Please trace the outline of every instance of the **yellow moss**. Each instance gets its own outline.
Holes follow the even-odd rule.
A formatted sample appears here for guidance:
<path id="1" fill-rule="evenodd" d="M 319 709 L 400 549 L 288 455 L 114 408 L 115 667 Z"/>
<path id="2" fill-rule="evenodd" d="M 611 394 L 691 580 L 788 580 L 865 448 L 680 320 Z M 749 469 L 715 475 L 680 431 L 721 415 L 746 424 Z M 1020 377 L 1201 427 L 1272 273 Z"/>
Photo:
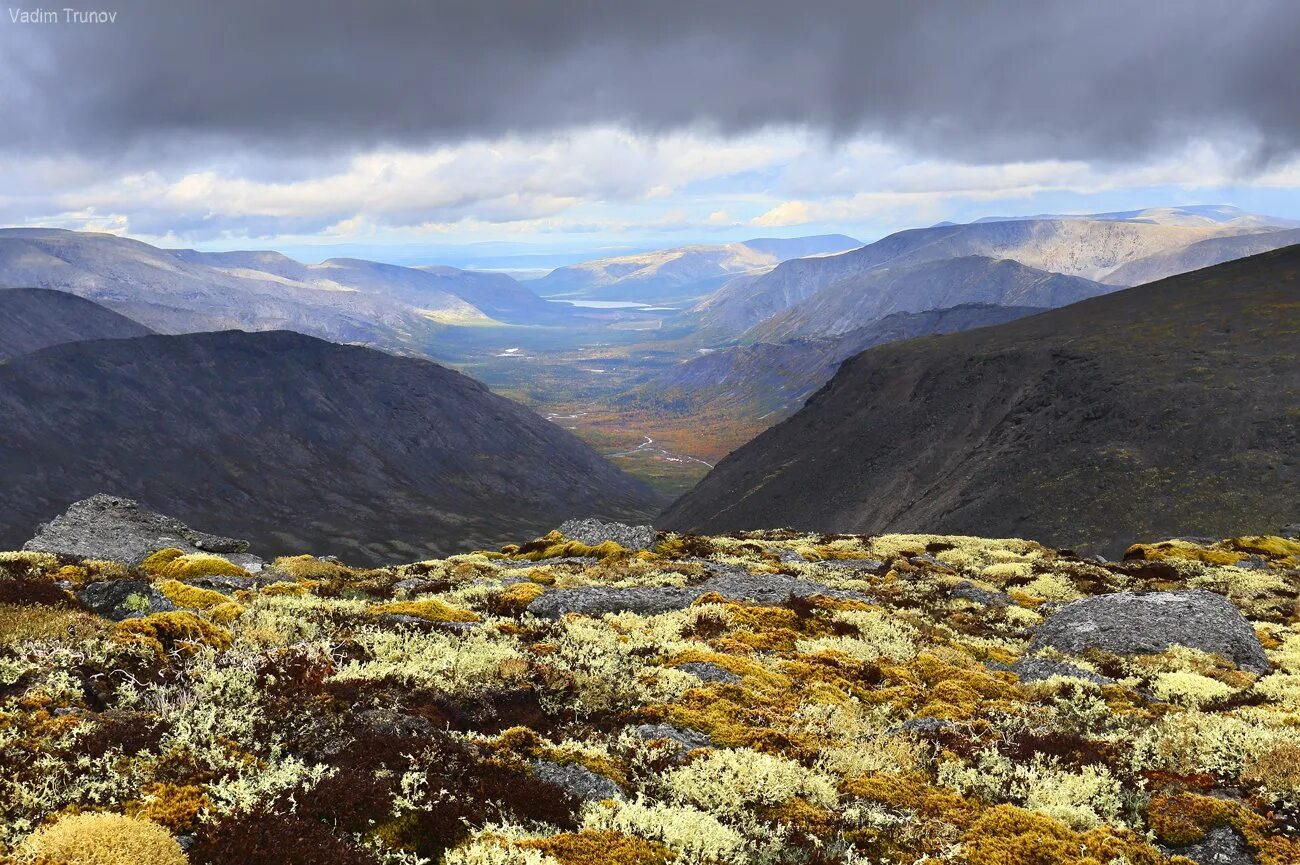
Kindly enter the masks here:
<path id="1" fill-rule="evenodd" d="M 37 605 L 0 604 L 0 646 L 14 645 L 33 640 L 63 640 L 74 642 L 103 634 L 108 625 L 101 618 L 78 611 Z"/>
<path id="2" fill-rule="evenodd" d="M 354 573 L 350 568 L 335 562 L 322 561 L 310 555 L 298 555 L 300 556 L 278 557 L 273 561 L 272 568 L 285 573 L 297 580 L 330 580 L 344 578 Z"/>
<path id="3" fill-rule="evenodd" d="M 511 614 L 521 613 L 534 601 L 544 593 L 545 589 L 535 582 L 515 583 L 508 587 L 497 597 L 496 602 L 502 607 L 504 612 Z"/>
<path id="4" fill-rule="evenodd" d="M 187 611 L 174 611 L 154 614 L 146 617 L 119 622 L 113 629 L 113 637 L 121 642 L 146 646 L 152 649 L 161 657 L 172 648 L 191 651 L 198 646 L 204 645 L 221 650 L 229 648 L 233 639 L 230 632 Z"/>
<path id="5" fill-rule="evenodd" d="M 1000 805 L 983 813 L 966 834 L 964 850 L 969 865 L 1095 865 L 1107 865 L 1117 860 L 1133 865 L 1157 865 L 1166 861 L 1162 854 L 1133 834 L 1101 828 L 1080 834 L 1048 816 L 1007 805 Z"/>
<path id="6" fill-rule="evenodd" d="M 176 840 L 163 827 L 147 820 L 109 813 L 94 813 L 67 816 L 29 836 L 20 847 L 20 855 L 67 865 L 187 865 L 187 859 Z"/>
<path id="7" fill-rule="evenodd" d="M 189 579 L 206 576 L 248 576 L 247 571 L 222 557 L 205 553 L 195 553 L 187 554 L 176 548 L 166 548 L 147 556 L 140 568 L 150 575 L 177 580 Z"/>
<path id="8" fill-rule="evenodd" d="M 228 625 L 232 623 L 244 614 L 245 610 L 244 606 L 236 602 L 227 600 L 227 601 L 210 609 L 208 613 L 212 621 L 219 625 Z"/>
<path id="9" fill-rule="evenodd" d="M 378 615 L 384 614 L 414 616 L 435 622 L 477 622 L 481 620 L 480 616 L 472 611 L 454 607 L 444 601 L 434 598 L 427 598 L 422 600 L 392 602 L 371 607 L 371 612 Z"/>
<path id="10" fill-rule="evenodd" d="M 516 554 L 514 558 L 536 561 L 561 557 L 592 557 L 602 560 L 614 558 L 624 558 L 630 555 L 629 551 L 613 541 L 606 541 L 594 546 L 577 541 L 561 539 L 548 543 L 540 549 Z"/>
<path id="11" fill-rule="evenodd" d="M 1008 580 L 1028 578 L 1033 574 L 1033 565 L 1027 562 L 1011 562 L 988 565 L 981 572 L 983 578 L 998 585 L 1005 585 Z"/>
<path id="12" fill-rule="evenodd" d="M 1147 814 L 1148 825 L 1161 841 L 1174 846 L 1184 846 L 1200 842 L 1211 828 L 1223 825 L 1233 825 L 1239 821 L 1239 807 L 1217 798 L 1188 793 L 1165 795 L 1153 797 L 1148 805 Z"/>
<path id="13" fill-rule="evenodd" d="M 184 551 L 178 548 L 171 547 L 155 551 L 144 559 L 140 566 L 143 571 L 149 574 L 158 575 L 162 574 L 164 569 L 174 560 L 184 555 Z"/>
<path id="14" fill-rule="evenodd" d="M 1197 561 L 1215 565 L 1231 565 L 1244 558 L 1241 553 L 1205 547 L 1187 541 L 1171 540 L 1153 544 L 1133 544 L 1126 551 L 1123 558 L 1149 561 L 1168 560 L 1182 560 Z"/>
<path id="15" fill-rule="evenodd" d="M 1226 543 L 1235 549 L 1245 553 L 1262 555 L 1272 558 L 1286 558 L 1294 556 L 1300 556 L 1300 541 L 1274 536 L 1253 536 L 1232 539 Z"/>
<path id="16" fill-rule="evenodd" d="M 228 602 L 228 597 L 222 593 L 185 584 L 175 580 L 167 580 L 157 585 L 158 589 L 176 606 L 192 609 L 207 610 Z"/>

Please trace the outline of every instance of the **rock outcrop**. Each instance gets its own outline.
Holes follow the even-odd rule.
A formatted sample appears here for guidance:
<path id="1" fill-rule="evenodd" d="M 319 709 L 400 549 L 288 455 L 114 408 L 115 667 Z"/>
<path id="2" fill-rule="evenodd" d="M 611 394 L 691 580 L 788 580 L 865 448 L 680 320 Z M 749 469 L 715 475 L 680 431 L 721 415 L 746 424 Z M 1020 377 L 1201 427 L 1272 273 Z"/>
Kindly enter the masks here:
<path id="1" fill-rule="evenodd" d="M 262 560 L 248 553 L 249 542 L 195 530 L 176 519 L 145 509 L 135 500 L 106 494 L 97 494 L 69 506 L 65 512 L 39 527 L 35 536 L 24 544 L 24 549 L 61 555 L 117 561 L 133 566 L 138 565 L 152 552 L 171 546 L 189 553 L 205 552 L 220 556 L 250 571 L 261 570 Z"/>
<path id="2" fill-rule="evenodd" d="M 1030 645 L 1030 651 L 1052 648 L 1075 655 L 1094 648 L 1120 655 L 1158 653 L 1176 644 L 1227 657 L 1242 669 L 1261 674 L 1270 672 L 1271 666 L 1254 631 L 1235 605 L 1222 595 L 1202 590 L 1143 593 L 1122 592 L 1074 601 L 1039 626 Z"/>

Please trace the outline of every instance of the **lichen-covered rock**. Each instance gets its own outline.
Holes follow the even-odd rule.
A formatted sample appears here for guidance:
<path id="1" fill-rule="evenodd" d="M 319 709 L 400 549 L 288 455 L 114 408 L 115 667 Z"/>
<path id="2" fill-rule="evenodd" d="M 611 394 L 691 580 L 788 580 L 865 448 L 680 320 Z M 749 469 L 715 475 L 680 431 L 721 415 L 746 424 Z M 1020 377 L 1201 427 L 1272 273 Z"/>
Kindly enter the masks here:
<path id="1" fill-rule="evenodd" d="M 832 588 L 820 583 L 780 574 L 751 574 L 742 568 L 712 565 L 719 572 L 696 585 L 687 587 L 625 587 L 611 588 L 596 586 L 548 591 L 527 607 L 530 613 L 545 618 L 557 618 L 566 613 L 576 613 L 593 616 L 622 612 L 632 612 L 641 615 L 654 615 L 684 609 L 705 595 L 715 593 L 732 600 L 770 604 L 782 603 L 790 599 L 818 595 L 841 599 L 869 600 L 868 595 Z"/>
<path id="2" fill-rule="evenodd" d="M 568 520 L 561 525 L 558 530 L 563 536 L 594 547 L 607 541 L 611 541 L 626 549 L 634 551 L 653 548 L 657 535 L 655 528 L 648 525 L 633 526 L 617 522 L 608 522 L 593 518 Z"/>
<path id="3" fill-rule="evenodd" d="M 709 736 L 698 731 L 682 729 L 673 725 L 660 723 L 661 724 L 643 724 L 628 728 L 637 736 L 648 741 L 664 741 L 673 743 L 676 748 L 676 758 L 681 761 L 693 750 L 710 747 L 713 743 Z"/>
<path id="4" fill-rule="evenodd" d="M 1256 865 L 1256 860 L 1251 854 L 1245 839 L 1234 829 L 1224 826 L 1219 826 L 1208 831 L 1202 841 L 1185 847 L 1167 848 L 1170 854 L 1184 857 L 1199 865 Z"/>
<path id="5" fill-rule="evenodd" d="M 614 782 L 576 763 L 557 763 L 544 760 L 532 760 L 530 766 L 533 775 L 538 779 L 561 789 L 576 799 L 583 801 L 598 801 L 623 798 L 623 792 Z"/>
<path id="6" fill-rule="evenodd" d="M 984 589 L 967 580 L 959 583 L 952 589 L 952 597 L 970 601 L 987 606 L 1005 607 L 1012 601 L 1005 593 Z"/>
<path id="7" fill-rule="evenodd" d="M 93 583 L 76 593 L 78 600 L 87 608 L 98 615 L 116 621 L 144 617 L 154 613 L 174 611 L 176 607 L 166 596 L 146 580 L 112 580 Z"/>
<path id="8" fill-rule="evenodd" d="M 139 565 L 151 552 L 170 547 L 189 553 L 207 552 L 218 555 L 248 570 L 259 570 L 263 561 L 247 553 L 248 545 L 246 541 L 214 535 L 192 529 L 176 519 L 147 510 L 134 500 L 105 494 L 97 494 L 69 506 L 63 514 L 40 526 L 35 536 L 24 544 L 24 549 L 83 558 L 114 560 L 133 566 Z"/>
<path id="9" fill-rule="evenodd" d="M 1122 655 L 1157 653 L 1175 645 L 1186 646 L 1226 657 L 1242 669 L 1257 673 L 1267 673 L 1271 666 L 1255 633 L 1236 606 L 1223 596 L 1203 590 L 1142 593 L 1123 592 L 1078 600 L 1061 609 L 1038 628 L 1030 645 L 1031 652 L 1049 647 L 1075 654 L 1094 648 Z"/>
<path id="10" fill-rule="evenodd" d="M 1064 677 L 1081 679 L 1098 685 L 1113 684 L 1114 680 L 1083 669 L 1065 662 L 1039 658 L 1024 658 L 1010 665 L 1006 669 L 1016 674 L 1022 682 L 1029 683 L 1045 680 L 1054 677 Z"/>

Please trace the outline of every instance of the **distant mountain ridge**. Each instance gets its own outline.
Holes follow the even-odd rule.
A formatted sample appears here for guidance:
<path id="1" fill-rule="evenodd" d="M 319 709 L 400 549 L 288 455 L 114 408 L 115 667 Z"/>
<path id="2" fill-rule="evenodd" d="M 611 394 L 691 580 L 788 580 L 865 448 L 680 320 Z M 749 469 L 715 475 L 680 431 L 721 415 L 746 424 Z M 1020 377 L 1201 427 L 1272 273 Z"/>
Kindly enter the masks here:
<path id="1" fill-rule="evenodd" d="M 440 327 L 450 324 L 489 324 L 497 320 L 550 320 L 567 314 L 563 305 L 547 303 L 507 276 L 459 271 L 432 272 L 356 260 L 335 260 L 308 266 L 275 252 L 257 251 L 217 253 L 163 249 L 112 235 L 45 229 L 0 229 L 0 286 L 36 286 L 70 292 L 102 304 L 157 331 L 172 333 L 238 328 L 250 330 L 290 329 L 339 342 L 367 343 L 394 350 L 419 350 L 435 339 Z"/>
<path id="2" fill-rule="evenodd" d="M 735 275 L 768 269 L 785 260 L 839 252 L 861 246 L 860 242 L 844 235 L 821 235 L 789 239 L 767 238 L 713 245 L 698 244 L 594 260 L 559 268 L 529 284 L 539 295 L 592 300 L 658 302 L 677 301 L 685 297 L 699 296 Z"/>
<path id="3" fill-rule="evenodd" d="M 833 283 L 805 300 L 759 322 L 741 335 L 744 342 L 777 342 L 800 337 L 835 336 L 857 329 L 897 312 L 917 313 L 970 304 L 987 304 L 1017 307 L 1055 308 L 1111 291 L 1110 287 L 1083 278 L 1042 271 L 1008 259 L 995 259 L 979 256 L 965 256 L 896 267 L 887 265 Z"/>
<path id="4" fill-rule="evenodd" d="M 813 531 L 880 532 L 918 530 L 1011 537 L 1038 536 L 1059 546 L 1113 553 L 1133 536 L 1239 535 L 1257 526 L 1292 523 L 1300 485 L 1300 246 L 1292 246 L 1095 298 L 996 327 L 881 346 L 853 357 L 797 414 L 734 452 L 664 514 L 662 525 L 675 530 L 729 531 L 752 525 L 781 525 Z"/>
<path id="5" fill-rule="evenodd" d="M 1182 249 L 1209 238 L 1276 231 L 1266 223 L 1268 218 L 1216 206 L 1197 212 L 1187 208 L 1152 208 L 1130 218 L 1124 214 L 1016 219 L 991 218 L 965 224 L 946 224 L 898 232 L 866 246 L 841 254 L 785 261 L 766 273 L 744 275 L 728 282 L 692 309 L 703 326 L 735 334 L 804 301 L 836 284 L 847 292 L 868 272 L 884 267 L 912 267 L 936 261 L 974 256 L 1008 260 L 1043 271 L 1108 283 L 1110 275 L 1131 262 Z M 947 304 L 981 300 L 977 297 L 950 297 Z"/>
<path id="6" fill-rule="evenodd" d="M 55 346 L 0 363 L 0 411 L 6 430 L 0 441 L 0 547 L 18 548 L 41 520 L 98 491 L 122 495 L 220 533 L 247 538 L 265 555 L 318 549 L 360 564 L 485 548 L 545 531 L 567 518 L 594 515 L 636 521 L 651 515 L 660 501 L 646 485 L 624 474 L 571 434 L 465 376 L 426 361 L 286 332 L 225 332 L 103 340 Z"/>
<path id="7" fill-rule="evenodd" d="M 132 320 L 92 302 L 65 292 L 35 288 L 0 289 L 0 361 L 26 354 L 51 346 L 87 340 L 123 338 L 150 335 L 153 331 Z"/>

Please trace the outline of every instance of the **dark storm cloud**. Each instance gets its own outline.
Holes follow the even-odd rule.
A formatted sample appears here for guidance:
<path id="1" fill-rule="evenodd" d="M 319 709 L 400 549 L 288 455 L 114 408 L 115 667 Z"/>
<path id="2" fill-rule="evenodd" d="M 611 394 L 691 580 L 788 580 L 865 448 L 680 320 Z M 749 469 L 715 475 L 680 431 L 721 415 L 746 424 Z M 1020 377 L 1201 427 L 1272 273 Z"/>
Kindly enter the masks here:
<path id="1" fill-rule="evenodd" d="M 379 144 L 417 145 L 484 135 L 614 121 L 650 131 L 700 123 L 728 132 L 784 123 L 805 124 L 837 135 L 870 130 L 944 156 L 991 161 L 1038 157 L 1124 159 L 1200 136 L 1256 137 L 1256 158 L 1290 154 L 1300 145 L 1299 3 L 1288 0 L 1145 2 L 816 2 L 812 0 L 648 0 L 644 2 L 430 2 L 298 0 L 214 0 L 207 2 L 92 0 L 85 8 L 115 9 L 117 23 L 102 25 L 22 25 L 0 18 L 0 144 L 15 150 L 74 150 L 98 155 L 228 145 L 338 152 Z"/>

